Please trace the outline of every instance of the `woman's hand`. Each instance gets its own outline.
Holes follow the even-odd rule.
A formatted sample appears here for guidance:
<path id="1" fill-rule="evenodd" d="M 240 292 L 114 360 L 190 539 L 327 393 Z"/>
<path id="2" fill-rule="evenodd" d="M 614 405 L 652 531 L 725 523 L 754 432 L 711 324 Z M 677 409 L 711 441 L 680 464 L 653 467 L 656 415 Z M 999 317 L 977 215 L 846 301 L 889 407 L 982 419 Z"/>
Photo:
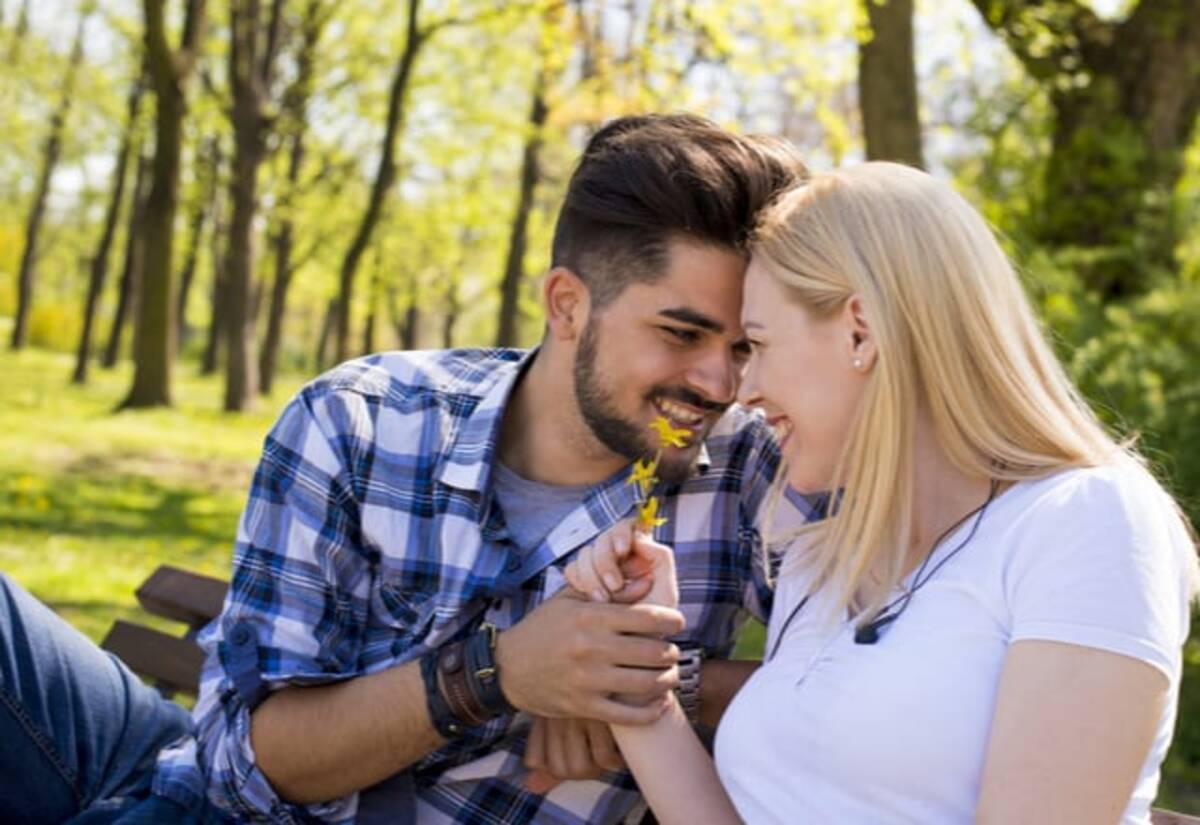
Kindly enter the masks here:
<path id="1" fill-rule="evenodd" d="M 593 544 L 582 548 L 563 573 L 572 587 L 595 601 L 626 603 L 644 603 L 676 608 L 679 602 L 674 556 L 670 548 L 635 530 L 631 520 L 618 523 L 600 536 Z"/>

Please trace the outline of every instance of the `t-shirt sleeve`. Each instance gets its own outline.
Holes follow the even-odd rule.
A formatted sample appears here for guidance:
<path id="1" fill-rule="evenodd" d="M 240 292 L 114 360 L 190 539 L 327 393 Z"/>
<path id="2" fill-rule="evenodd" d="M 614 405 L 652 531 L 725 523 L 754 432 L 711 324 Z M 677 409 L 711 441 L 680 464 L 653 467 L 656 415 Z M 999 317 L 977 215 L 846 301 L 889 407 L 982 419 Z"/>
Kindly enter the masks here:
<path id="1" fill-rule="evenodd" d="M 1022 518 L 1028 526 L 1017 532 L 1006 576 L 1006 596 L 1012 619 L 1012 641 L 1037 640 L 1070 643 L 1125 655 L 1152 664 L 1175 682 L 1180 676 L 1181 648 L 1187 637 L 1194 548 L 1174 507 L 1157 483 L 1141 468 L 1123 465 L 1077 472 L 1034 502 Z"/>

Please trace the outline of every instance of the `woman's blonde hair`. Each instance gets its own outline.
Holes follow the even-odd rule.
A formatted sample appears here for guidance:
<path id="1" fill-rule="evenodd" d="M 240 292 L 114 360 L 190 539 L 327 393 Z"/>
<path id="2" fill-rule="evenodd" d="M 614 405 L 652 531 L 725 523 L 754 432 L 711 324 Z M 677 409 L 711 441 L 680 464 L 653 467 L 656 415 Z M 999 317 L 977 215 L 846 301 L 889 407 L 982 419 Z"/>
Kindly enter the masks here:
<path id="1" fill-rule="evenodd" d="M 1071 383 L 1047 342 L 1009 260 L 981 215 L 949 186 L 920 171 L 893 163 L 872 162 L 817 175 L 781 196 L 761 217 L 752 242 L 752 254 L 803 308 L 819 319 L 836 313 L 856 294 L 862 301 L 878 355 L 829 489 L 837 490 L 830 518 L 809 528 L 803 563 L 815 574 L 814 584 L 835 587 L 837 609 L 845 609 L 870 580 L 873 597 L 859 607 L 866 618 L 876 614 L 901 580 L 912 527 L 914 423 L 919 406 L 927 409 L 941 447 L 958 471 L 982 478 L 1016 481 L 1040 477 L 1062 468 L 1096 466 L 1133 453 L 1131 445 L 1115 443 Z"/>

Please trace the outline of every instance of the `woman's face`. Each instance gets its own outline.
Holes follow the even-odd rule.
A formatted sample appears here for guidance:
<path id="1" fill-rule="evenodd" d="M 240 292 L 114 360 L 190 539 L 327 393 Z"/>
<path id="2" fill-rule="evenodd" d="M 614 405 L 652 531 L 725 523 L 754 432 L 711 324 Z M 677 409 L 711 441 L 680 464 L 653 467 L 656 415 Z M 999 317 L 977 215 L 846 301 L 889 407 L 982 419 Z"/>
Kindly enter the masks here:
<path id="1" fill-rule="evenodd" d="M 738 399 L 742 404 L 761 407 L 780 440 L 782 453 L 787 465 L 789 484 L 801 493 L 827 491 L 861 398 L 873 353 L 856 297 L 827 319 L 818 319 L 793 300 L 758 259 L 752 259 L 745 279 L 742 323 L 752 351 L 740 384 Z"/>

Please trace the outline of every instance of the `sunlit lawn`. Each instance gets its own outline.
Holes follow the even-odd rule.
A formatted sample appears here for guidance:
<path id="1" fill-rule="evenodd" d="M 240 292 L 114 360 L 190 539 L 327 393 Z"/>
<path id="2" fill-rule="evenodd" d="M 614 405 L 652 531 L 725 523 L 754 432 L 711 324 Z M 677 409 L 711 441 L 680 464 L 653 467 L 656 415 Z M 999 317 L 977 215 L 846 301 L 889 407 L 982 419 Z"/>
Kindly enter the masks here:
<path id="1" fill-rule="evenodd" d="M 112 412 L 130 385 L 128 366 L 111 372 L 95 368 L 88 388 L 70 386 L 71 358 L 35 351 L 0 353 L 0 567 L 94 639 L 100 639 L 116 617 L 143 616 L 135 609 L 134 588 L 158 563 L 167 562 L 226 576 L 236 523 L 263 436 L 298 382 L 290 382 L 252 414 L 233 415 L 220 412 L 221 385 L 217 378 L 196 378 L 194 366 L 182 365 L 177 369 L 174 410 Z"/>

